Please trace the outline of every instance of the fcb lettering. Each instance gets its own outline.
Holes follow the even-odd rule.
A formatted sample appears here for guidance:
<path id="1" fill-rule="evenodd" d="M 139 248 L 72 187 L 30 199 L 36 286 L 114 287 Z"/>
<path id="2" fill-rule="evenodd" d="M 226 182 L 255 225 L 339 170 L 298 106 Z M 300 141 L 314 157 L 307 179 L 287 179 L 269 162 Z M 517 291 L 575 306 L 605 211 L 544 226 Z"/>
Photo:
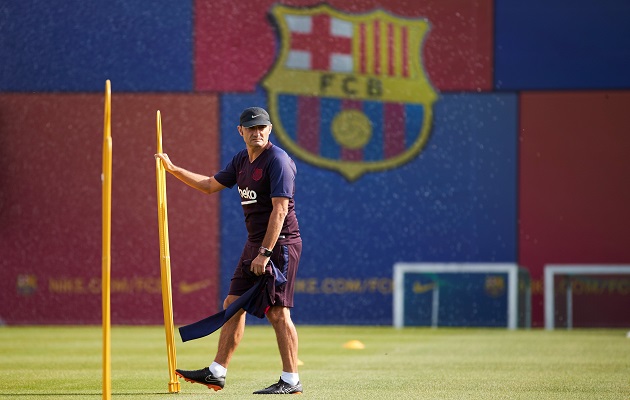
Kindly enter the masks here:
<path id="1" fill-rule="evenodd" d="M 378 79 L 372 77 L 364 78 L 352 75 L 341 77 L 331 74 L 322 74 L 320 78 L 320 95 L 327 95 L 329 91 L 334 89 L 341 90 L 345 95 L 367 97 L 380 98 L 383 93 L 382 82 Z"/>

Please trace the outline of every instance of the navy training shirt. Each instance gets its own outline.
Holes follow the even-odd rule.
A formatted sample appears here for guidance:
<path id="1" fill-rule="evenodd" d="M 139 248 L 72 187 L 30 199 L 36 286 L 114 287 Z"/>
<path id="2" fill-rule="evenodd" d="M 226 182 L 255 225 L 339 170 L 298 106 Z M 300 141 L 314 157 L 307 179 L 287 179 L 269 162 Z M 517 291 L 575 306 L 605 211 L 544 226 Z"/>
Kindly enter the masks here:
<path id="1" fill-rule="evenodd" d="M 246 149 L 237 153 L 224 169 L 215 174 L 214 178 L 221 184 L 230 188 L 237 184 L 245 219 L 245 223 L 248 233 L 248 241 L 255 243 L 261 243 L 265 235 L 271 213 L 273 208 L 272 197 L 285 197 L 289 199 L 288 211 L 277 244 L 289 244 L 301 241 L 298 223 L 294 208 L 295 178 L 297 171 L 294 162 L 285 151 L 269 142 L 264 151 L 251 163 Z"/>

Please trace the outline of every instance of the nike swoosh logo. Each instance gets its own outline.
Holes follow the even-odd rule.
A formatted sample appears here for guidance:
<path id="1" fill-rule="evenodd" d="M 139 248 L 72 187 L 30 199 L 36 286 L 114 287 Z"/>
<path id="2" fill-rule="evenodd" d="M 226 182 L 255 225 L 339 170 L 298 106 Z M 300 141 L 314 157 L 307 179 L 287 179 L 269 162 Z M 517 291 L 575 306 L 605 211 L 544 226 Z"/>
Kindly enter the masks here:
<path id="1" fill-rule="evenodd" d="M 414 282 L 413 289 L 413 293 L 418 294 L 425 293 L 431 291 L 436 287 L 435 283 L 421 284 L 423 283 L 418 282 Z"/>
<path id="2" fill-rule="evenodd" d="M 180 291 L 184 294 L 189 294 L 206 288 L 211 285 L 212 281 L 209 279 L 191 283 L 182 282 L 179 286 Z"/>
<path id="3" fill-rule="evenodd" d="M 262 115 L 263 114 L 259 114 L 258 115 L 254 115 L 253 114 L 252 119 L 254 119 Z"/>

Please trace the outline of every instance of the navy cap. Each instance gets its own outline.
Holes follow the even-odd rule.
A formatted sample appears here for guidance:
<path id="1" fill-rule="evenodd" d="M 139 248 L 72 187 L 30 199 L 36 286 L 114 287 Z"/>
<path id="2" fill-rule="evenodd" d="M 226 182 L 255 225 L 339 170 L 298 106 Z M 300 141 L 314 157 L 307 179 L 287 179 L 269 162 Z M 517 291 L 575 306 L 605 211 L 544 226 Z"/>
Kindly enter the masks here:
<path id="1" fill-rule="evenodd" d="M 257 107 L 252 107 L 244 109 L 240 116 L 240 125 L 247 128 L 254 126 L 263 125 L 271 125 L 269 114 L 263 108 Z"/>

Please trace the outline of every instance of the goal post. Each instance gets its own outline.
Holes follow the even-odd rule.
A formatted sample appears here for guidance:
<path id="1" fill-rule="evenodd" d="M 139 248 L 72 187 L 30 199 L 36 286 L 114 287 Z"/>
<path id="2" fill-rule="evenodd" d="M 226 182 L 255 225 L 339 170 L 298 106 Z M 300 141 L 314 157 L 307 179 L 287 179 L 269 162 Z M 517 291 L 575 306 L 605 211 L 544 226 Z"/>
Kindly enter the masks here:
<path id="1" fill-rule="evenodd" d="M 555 287 L 555 277 L 560 276 L 577 277 L 591 275 L 619 275 L 630 274 L 630 265 L 584 264 L 564 264 L 562 265 L 554 264 L 545 265 L 544 272 L 544 303 L 545 329 L 550 330 L 555 329 L 555 319 L 556 307 L 555 300 L 556 296 Z M 572 285 L 567 285 L 566 298 L 567 328 L 571 330 L 573 321 L 573 300 Z"/>
<path id="2" fill-rule="evenodd" d="M 466 312 L 478 314 L 499 312 L 498 321 L 510 329 L 516 329 L 519 325 L 529 327 L 531 319 L 530 304 L 531 293 L 528 272 L 513 263 L 396 263 L 393 268 L 394 272 L 393 283 L 393 324 L 397 329 L 409 325 L 409 315 L 416 310 L 410 310 L 414 299 L 419 299 L 415 306 L 422 308 L 423 315 L 430 314 L 420 326 L 440 326 L 445 313 L 451 313 L 451 326 L 496 326 L 477 321 L 480 325 L 466 325 L 469 321 Z M 471 306 L 471 302 L 476 308 L 472 311 L 464 309 Z M 499 323 L 493 319 L 492 324 Z M 454 298 L 460 298 L 459 303 Z M 464 310 L 457 310 L 458 306 Z"/>

